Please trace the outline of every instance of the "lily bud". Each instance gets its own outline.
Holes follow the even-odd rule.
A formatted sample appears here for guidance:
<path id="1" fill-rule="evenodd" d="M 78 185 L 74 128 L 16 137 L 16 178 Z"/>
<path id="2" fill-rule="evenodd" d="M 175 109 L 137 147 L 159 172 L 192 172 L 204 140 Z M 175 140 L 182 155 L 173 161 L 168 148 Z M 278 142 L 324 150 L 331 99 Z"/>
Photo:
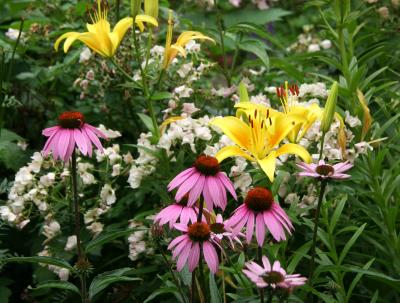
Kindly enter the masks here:
<path id="1" fill-rule="evenodd" d="M 135 18 L 140 12 L 142 0 L 131 0 L 131 15 L 134 20 Z"/>
<path id="2" fill-rule="evenodd" d="M 248 92 L 246 86 L 243 82 L 240 82 L 239 87 L 238 85 L 238 90 L 240 102 L 250 102 L 249 95 L 248 97 Z"/>
<path id="3" fill-rule="evenodd" d="M 325 106 L 321 123 L 321 129 L 323 133 L 324 133 L 328 132 L 332 123 L 333 118 L 335 114 L 336 105 L 338 96 L 338 83 L 335 81 L 331 87 Z"/>
<path id="4" fill-rule="evenodd" d="M 159 0 L 145 0 L 144 2 L 144 6 L 145 14 L 150 16 L 156 19 L 158 18 L 159 8 Z"/>

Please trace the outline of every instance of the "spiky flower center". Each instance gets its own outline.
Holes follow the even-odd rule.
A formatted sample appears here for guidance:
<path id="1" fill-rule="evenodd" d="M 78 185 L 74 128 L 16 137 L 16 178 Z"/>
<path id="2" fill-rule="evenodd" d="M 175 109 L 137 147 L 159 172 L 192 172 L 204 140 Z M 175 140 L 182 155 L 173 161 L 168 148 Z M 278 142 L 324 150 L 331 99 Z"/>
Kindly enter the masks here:
<path id="1" fill-rule="evenodd" d="M 205 155 L 200 155 L 196 160 L 194 164 L 194 166 L 198 171 L 204 175 L 209 176 L 213 176 L 217 174 L 220 171 L 219 164 L 218 160 L 214 157 Z"/>
<path id="2" fill-rule="evenodd" d="M 316 167 L 316 172 L 320 175 L 326 176 L 330 176 L 334 173 L 334 169 L 333 166 L 324 164 Z"/>
<path id="3" fill-rule="evenodd" d="M 270 271 L 263 275 L 263 279 L 266 283 L 271 284 L 276 284 L 280 283 L 284 281 L 284 277 L 280 272 L 274 271 Z"/>
<path id="4" fill-rule="evenodd" d="M 190 238 L 192 241 L 201 242 L 205 241 L 209 239 L 211 230 L 208 224 L 204 222 L 196 222 L 188 226 L 188 234 Z"/>
<path id="5" fill-rule="evenodd" d="M 74 128 L 80 128 L 84 123 L 84 116 L 82 113 L 78 112 L 65 112 L 60 115 L 58 119 L 59 121 L 59 125 L 63 128 L 73 129 Z"/>
<path id="6" fill-rule="evenodd" d="M 270 209 L 274 201 L 273 196 L 271 191 L 265 188 L 261 187 L 255 187 L 249 191 L 245 199 L 244 203 L 252 210 L 256 212 L 261 212 Z"/>
<path id="7" fill-rule="evenodd" d="M 214 223 L 210 225 L 210 227 L 211 231 L 215 233 L 216 234 L 221 234 L 225 232 L 224 224 L 222 223 Z"/>

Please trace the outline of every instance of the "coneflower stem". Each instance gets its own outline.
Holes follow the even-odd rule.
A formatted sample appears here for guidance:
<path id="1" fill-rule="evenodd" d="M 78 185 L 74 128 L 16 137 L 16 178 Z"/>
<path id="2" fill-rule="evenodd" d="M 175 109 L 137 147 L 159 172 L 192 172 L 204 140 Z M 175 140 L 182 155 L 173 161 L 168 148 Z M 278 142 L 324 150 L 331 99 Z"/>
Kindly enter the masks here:
<path id="1" fill-rule="evenodd" d="M 258 261 L 261 266 L 263 266 L 262 263 L 262 247 L 260 246 L 259 245 L 257 249 Z M 260 303 L 264 303 L 264 290 L 263 288 L 259 288 L 260 299 Z"/>
<path id="2" fill-rule="evenodd" d="M 315 264 L 316 244 L 317 235 L 320 212 L 320 211 L 322 204 L 323 198 L 325 191 L 327 183 L 327 181 L 325 180 L 321 180 L 320 185 L 320 189 L 317 207 L 314 219 L 314 227 L 312 243 L 311 250 L 311 257 L 310 270 L 308 279 L 309 279 L 311 286 L 312 284 L 312 278 L 314 271 Z"/>
<path id="3" fill-rule="evenodd" d="M 78 257 L 77 264 L 86 263 L 85 256 L 81 246 L 80 231 L 80 214 L 78 197 L 77 184 L 77 174 L 76 155 L 75 151 L 72 153 L 71 168 L 72 187 L 73 193 L 74 214 L 75 216 L 75 233 L 77 240 L 77 253 Z M 80 281 L 80 290 L 82 303 L 87 303 L 86 284 L 86 276 L 84 272 L 78 268 L 79 275 Z"/>

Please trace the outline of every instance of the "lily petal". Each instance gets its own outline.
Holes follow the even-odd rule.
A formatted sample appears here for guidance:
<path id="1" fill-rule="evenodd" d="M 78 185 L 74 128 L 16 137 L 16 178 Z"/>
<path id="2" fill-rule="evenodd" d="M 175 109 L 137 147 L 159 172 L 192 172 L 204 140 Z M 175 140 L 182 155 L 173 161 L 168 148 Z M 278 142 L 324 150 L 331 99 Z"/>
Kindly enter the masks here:
<path id="1" fill-rule="evenodd" d="M 235 117 L 231 116 L 220 118 L 215 118 L 209 123 L 218 127 L 234 142 L 240 147 L 244 149 L 249 150 L 249 138 L 251 138 L 251 133 L 248 125 L 241 120 Z"/>
<path id="2" fill-rule="evenodd" d="M 258 162 L 263 171 L 264 171 L 272 183 L 274 179 L 274 174 L 276 166 L 276 153 L 275 151 L 271 151 L 268 156 L 261 160 L 258 160 Z"/>

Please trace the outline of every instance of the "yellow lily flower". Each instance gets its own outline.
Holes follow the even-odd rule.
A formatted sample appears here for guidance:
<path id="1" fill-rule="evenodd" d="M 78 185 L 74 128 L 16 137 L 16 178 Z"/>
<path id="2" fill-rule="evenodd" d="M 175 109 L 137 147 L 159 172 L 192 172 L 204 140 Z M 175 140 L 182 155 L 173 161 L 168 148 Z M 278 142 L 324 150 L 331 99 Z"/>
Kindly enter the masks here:
<path id="1" fill-rule="evenodd" d="M 85 44 L 95 52 L 105 57 L 112 57 L 115 53 L 126 32 L 133 24 L 133 17 L 127 17 L 120 20 L 115 26 L 111 33 L 110 24 L 107 20 L 107 9 L 102 10 L 100 0 L 98 0 L 98 9 L 92 18 L 93 24 L 87 24 L 88 32 L 78 33 L 80 32 L 68 32 L 59 37 L 56 41 L 54 47 L 57 52 L 59 45 L 62 40 L 66 39 L 63 48 L 65 53 L 69 50 L 70 46 L 77 40 L 79 40 Z M 150 16 L 144 15 L 137 15 L 135 18 L 135 23 L 142 32 L 144 29 L 144 21 L 155 26 L 159 26 L 157 20 Z"/>
<path id="2" fill-rule="evenodd" d="M 323 111 L 317 104 L 313 104 L 309 106 L 302 106 L 304 105 L 294 103 L 290 98 L 290 94 L 293 99 L 296 99 L 299 93 L 298 85 L 288 85 L 288 82 L 285 82 L 285 87 L 277 88 L 277 94 L 282 104 L 283 109 L 286 114 L 291 114 L 298 115 L 304 118 L 304 122 L 299 124 L 288 134 L 287 138 L 290 142 L 294 143 L 298 143 L 303 137 L 311 126 L 313 125 L 315 121 L 322 118 Z"/>
<path id="3" fill-rule="evenodd" d="M 184 57 L 186 57 L 186 52 L 184 48 L 189 41 L 198 39 L 203 40 L 207 40 L 211 41 L 215 43 L 215 41 L 211 38 L 202 34 L 202 33 L 195 31 L 188 31 L 181 33 L 177 39 L 176 43 L 172 44 L 173 28 L 173 14 L 172 10 L 169 10 L 169 14 L 167 34 L 164 55 L 163 65 L 163 69 L 167 69 L 167 68 L 174 58 L 179 54 Z"/>
<path id="4" fill-rule="evenodd" d="M 303 118 L 293 115 L 287 115 L 277 112 L 272 113 L 269 109 L 266 112 L 255 109 L 251 114 L 249 112 L 246 122 L 237 117 L 229 116 L 221 118 L 214 118 L 210 123 L 218 127 L 237 145 L 224 147 L 215 155 L 219 162 L 229 157 L 238 156 L 257 162 L 272 182 L 274 179 L 274 174 L 276 166 L 276 158 L 284 154 L 294 154 L 299 156 L 307 163 L 311 162 L 311 157 L 305 148 L 297 144 L 291 143 L 284 144 L 278 147 L 283 139 L 300 123 L 304 122 Z"/>

